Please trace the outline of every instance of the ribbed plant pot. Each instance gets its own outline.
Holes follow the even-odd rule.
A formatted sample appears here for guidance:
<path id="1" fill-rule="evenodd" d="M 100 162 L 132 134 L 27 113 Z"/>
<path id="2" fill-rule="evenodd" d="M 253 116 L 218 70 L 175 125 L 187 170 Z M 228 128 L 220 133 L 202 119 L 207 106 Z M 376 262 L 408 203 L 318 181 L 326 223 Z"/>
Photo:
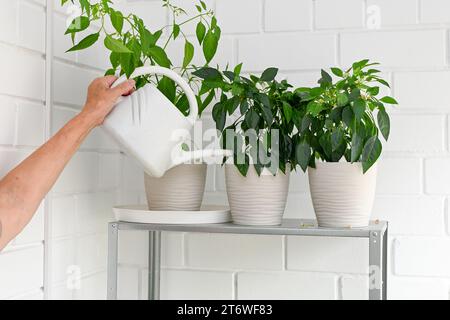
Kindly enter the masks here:
<path id="1" fill-rule="evenodd" d="M 196 211 L 200 210 L 204 194 L 206 180 L 207 168 L 207 164 L 183 164 L 171 169 L 165 173 L 163 177 L 159 178 L 155 178 L 145 174 L 145 186 L 149 210 L 162 211 Z"/>
<path id="2" fill-rule="evenodd" d="M 286 205 L 289 186 L 290 169 L 286 169 L 286 175 L 280 171 L 274 176 L 269 173 L 264 173 L 259 177 L 253 166 L 250 166 L 246 177 L 242 176 L 234 165 L 226 164 L 225 170 L 227 193 L 231 211 L 233 223 L 241 225 L 268 226 L 277 225 L 281 224 Z"/>
<path id="3" fill-rule="evenodd" d="M 355 228 L 368 226 L 373 206 L 376 186 L 377 169 L 376 164 L 364 174 L 361 163 L 353 163 L 344 162 L 332 163 L 318 162 L 315 169 L 308 168 L 310 190 L 315 213 L 320 227 L 335 228 Z"/>

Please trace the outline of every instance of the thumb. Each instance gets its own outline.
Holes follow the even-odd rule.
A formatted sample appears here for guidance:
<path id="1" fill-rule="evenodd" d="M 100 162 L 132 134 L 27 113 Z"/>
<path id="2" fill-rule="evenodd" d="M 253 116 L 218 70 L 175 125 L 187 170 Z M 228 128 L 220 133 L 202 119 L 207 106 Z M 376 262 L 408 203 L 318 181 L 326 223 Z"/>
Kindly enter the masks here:
<path id="1" fill-rule="evenodd" d="M 128 94 L 134 89 L 135 85 L 135 81 L 131 79 L 129 80 L 128 80 L 123 83 L 112 89 L 111 89 L 116 96 L 119 97 Z"/>

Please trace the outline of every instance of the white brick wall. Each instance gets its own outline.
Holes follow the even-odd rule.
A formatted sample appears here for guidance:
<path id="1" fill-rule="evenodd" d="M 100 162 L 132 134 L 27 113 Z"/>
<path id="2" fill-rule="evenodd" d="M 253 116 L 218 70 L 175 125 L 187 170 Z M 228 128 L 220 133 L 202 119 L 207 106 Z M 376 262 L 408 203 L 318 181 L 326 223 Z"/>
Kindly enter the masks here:
<path id="1" fill-rule="evenodd" d="M 282 74 L 298 86 L 315 85 L 321 68 L 336 65 L 345 67 L 356 59 L 367 58 L 381 61 L 383 73 L 392 84 L 392 90 L 385 90 L 398 98 L 401 105 L 392 110 L 392 134 L 379 165 L 377 194 L 373 218 L 389 220 L 391 228 L 388 296 L 392 299 L 448 299 L 450 282 L 448 254 L 450 228 L 448 204 L 450 191 L 449 118 L 450 106 L 448 90 L 450 69 L 447 55 L 449 44 L 448 0 L 428 0 L 275 0 L 239 1 L 239 5 L 234 5 L 228 0 L 216 0 L 216 7 L 226 40 L 236 44 L 230 64 L 244 62 L 244 70 L 257 72 L 269 66 L 279 66 Z M 243 236 L 192 234 L 172 234 L 164 237 L 163 258 L 164 273 L 162 287 L 164 298 L 221 297 L 224 289 L 234 298 L 368 299 L 367 259 L 367 240 Z M 121 261 L 123 268 L 134 268 L 135 272 L 127 270 L 130 288 L 139 288 L 138 296 L 142 299 L 146 294 L 146 236 L 127 235 L 120 249 L 127 258 Z M 314 218 L 306 175 L 299 173 L 292 176 L 285 218 Z M 206 201 L 210 203 L 226 203 L 224 175 L 219 166 L 209 170 Z M 373 22 L 373 13 L 377 8 L 380 13 L 380 30 L 366 29 L 366 23 Z M 182 272 L 195 279 L 197 288 L 186 296 L 189 284 L 179 278 Z M 140 172 L 133 170 L 135 178 L 141 180 Z M 167 277 L 179 282 L 175 287 Z M 209 290 L 210 296 L 197 290 Z M 125 185 L 133 185 L 130 178 Z M 138 250 L 126 251 L 131 246 Z M 137 294 L 123 293 L 133 297 Z M 134 197 L 142 200 L 142 195 Z M 213 283 L 214 290 L 208 288 Z"/>
<path id="2" fill-rule="evenodd" d="M 212 0 L 207 3 L 216 10 L 223 30 L 223 40 L 217 63 L 233 65 L 243 61 L 246 71 L 259 71 L 269 66 L 279 66 L 283 75 L 297 85 L 314 85 L 322 68 L 334 65 L 345 66 L 359 58 L 370 58 L 381 62 L 384 74 L 392 81 L 392 92 L 401 103 L 392 113 L 392 135 L 379 166 L 377 194 L 373 217 L 391 221 L 389 284 L 389 299 L 448 299 L 450 279 L 449 243 L 450 227 L 449 209 L 450 145 L 449 61 L 448 57 L 450 21 L 448 0 Z M 62 176 L 52 193 L 24 234 L 17 238 L 0 257 L 0 298 L 43 299 L 43 285 L 48 298 L 76 299 L 105 297 L 106 222 L 111 218 L 110 207 L 115 203 L 145 203 L 141 170 L 133 161 L 120 154 L 116 146 L 100 131 L 95 131 L 88 139 Z M 339 239 L 292 238 L 168 233 L 163 235 L 162 298 L 236 298 L 367 299 L 367 250 L 364 242 Z M 101 73 L 107 62 L 101 45 L 84 53 L 64 54 L 71 42 L 63 34 L 66 20 L 65 11 L 56 4 L 54 12 L 46 17 L 45 1 L 19 0 L 0 0 L 0 176 L 4 174 L 79 111 L 84 101 L 87 83 Z M 145 299 L 147 290 L 147 234 L 123 233 L 120 239 L 120 297 Z M 314 218 L 306 175 L 298 174 L 293 177 L 285 217 Z M 159 8 L 159 0 L 119 0 L 123 9 L 138 13 L 152 26 L 168 22 L 168 16 Z M 225 185 L 220 167 L 210 167 L 205 202 L 226 203 Z M 67 288 L 68 270 L 73 266 L 81 267 L 81 290 Z M 51 63 L 52 100 L 47 101 L 45 63 Z M 366 29 L 366 23 L 373 22 L 373 8 L 380 11 L 380 30 Z M 54 26 L 46 44 L 44 38 L 46 18 Z M 44 273 L 44 219 L 47 232 L 45 257 L 48 263 Z M 46 47 L 52 47 L 54 55 L 45 57 Z M 21 270 L 17 265 L 33 265 L 33 269 Z M 169 50 L 176 53 L 178 44 Z M 52 122 L 47 123 L 48 111 Z"/>
<path id="3" fill-rule="evenodd" d="M 0 67 L 2 71 L 0 75 L 0 177 L 2 177 L 28 155 L 45 140 L 45 108 L 46 98 L 45 85 L 46 81 L 45 64 L 45 32 L 46 24 L 44 3 L 40 3 L 26 0 L 0 0 Z M 27 227 L 0 255 L 0 299 L 42 299 L 44 282 L 44 235 L 45 203 L 43 203 L 32 220 Z"/>

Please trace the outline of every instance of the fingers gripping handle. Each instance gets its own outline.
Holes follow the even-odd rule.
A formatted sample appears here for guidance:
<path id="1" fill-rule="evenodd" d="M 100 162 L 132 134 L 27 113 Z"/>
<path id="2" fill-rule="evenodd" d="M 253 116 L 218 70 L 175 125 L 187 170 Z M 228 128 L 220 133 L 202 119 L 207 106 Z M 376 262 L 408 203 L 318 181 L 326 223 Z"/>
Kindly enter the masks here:
<path id="1" fill-rule="evenodd" d="M 138 68 L 134 71 L 130 78 L 135 78 L 141 76 L 150 74 L 154 74 L 166 76 L 176 82 L 186 94 L 190 107 L 190 112 L 187 118 L 193 123 L 197 120 L 199 111 L 197 101 L 194 93 L 186 81 L 180 76 L 175 72 L 169 69 L 161 67 L 155 66 L 147 66 Z M 127 76 L 123 75 L 112 85 L 112 89 L 113 88 L 127 81 Z"/>

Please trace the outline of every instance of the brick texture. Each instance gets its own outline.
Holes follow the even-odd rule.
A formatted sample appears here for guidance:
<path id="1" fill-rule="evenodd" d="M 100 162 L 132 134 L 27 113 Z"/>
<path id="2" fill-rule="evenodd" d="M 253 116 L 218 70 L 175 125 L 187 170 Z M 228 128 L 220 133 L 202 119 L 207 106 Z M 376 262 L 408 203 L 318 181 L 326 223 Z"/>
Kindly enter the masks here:
<path id="1" fill-rule="evenodd" d="M 244 0 L 209 0 L 207 5 L 216 10 L 223 30 L 223 39 L 216 62 L 223 67 L 243 62 L 245 71 L 260 71 L 271 66 L 279 67 L 282 75 L 298 86 L 314 85 L 322 69 L 335 65 L 346 67 L 356 59 L 369 58 L 382 62 L 382 71 L 392 82 L 392 93 L 401 104 L 392 111 L 392 133 L 379 166 L 379 177 L 373 217 L 391 221 L 389 299 L 448 299 L 450 262 L 448 258 L 450 229 L 448 203 L 450 195 L 449 179 L 450 119 L 448 60 L 450 4 L 447 0 Z M 0 254 L 0 298 L 27 299 L 84 299 L 105 298 L 106 222 L 112 219 L 110 207 L 116 203 L 145 203 L 141 169 L 130 159 L 122 154 L 101 130 L 96 130 L 86 141 L 65 171 L 27 230 Z M 162 298 L 221 298 L 225 299 L 280 298 L 367 299 L 366 264 L 367 244 L 352 240 L 183 234 L 163 234 Z M 87 83 L 102 73 L 108 62 L 101 45 L 84 52 L 65 54 L 71 43 L 63 34 L 66 27 L 67 11 L 54 2 L 54 12 L 47 17 L 45 5 L 51 0 L 9 0 L 0 2 L 0 162 L 0 177 L 5 174 L 79 111 L 84 103 Z M 130 299 L 146 297 L 148 235 L 124 233 L 120 239 L 120 298 Z M 293 174 L 285 217 L 314 218 L 306 175 Z M 170 19 L 159 0 L 115 0 L 125 12 L 136 12 L 152 27 L 166 24 Z M 219 166 L 209 170 L 206 203 L 226 203 L 224 175 Z M 81 290 L 67 287 L 68 272 L 80 266 Z M 48 97 L 46 91 L 46 64 L 51 64 L 52 96 Z M 48 255 L 47 280 L 44 284 L 44 254 Z M 168 49 L 175 55 L 182 47 L 182 42 Z M 50 35 L 46 35 L 46 21 L 54 25 Z M 43 242 L 45 233 L 48 251 L 44 252 Z M 48 44 L 53 48 L 53 55 L 47 55 Z M 379 18 L 376 30 L 370 23 Z M 176 0 L 175 4 L 186 5 L 182 0 Z M 194 30 L 189 30 L 187 36 L 192 37 Z"/>

